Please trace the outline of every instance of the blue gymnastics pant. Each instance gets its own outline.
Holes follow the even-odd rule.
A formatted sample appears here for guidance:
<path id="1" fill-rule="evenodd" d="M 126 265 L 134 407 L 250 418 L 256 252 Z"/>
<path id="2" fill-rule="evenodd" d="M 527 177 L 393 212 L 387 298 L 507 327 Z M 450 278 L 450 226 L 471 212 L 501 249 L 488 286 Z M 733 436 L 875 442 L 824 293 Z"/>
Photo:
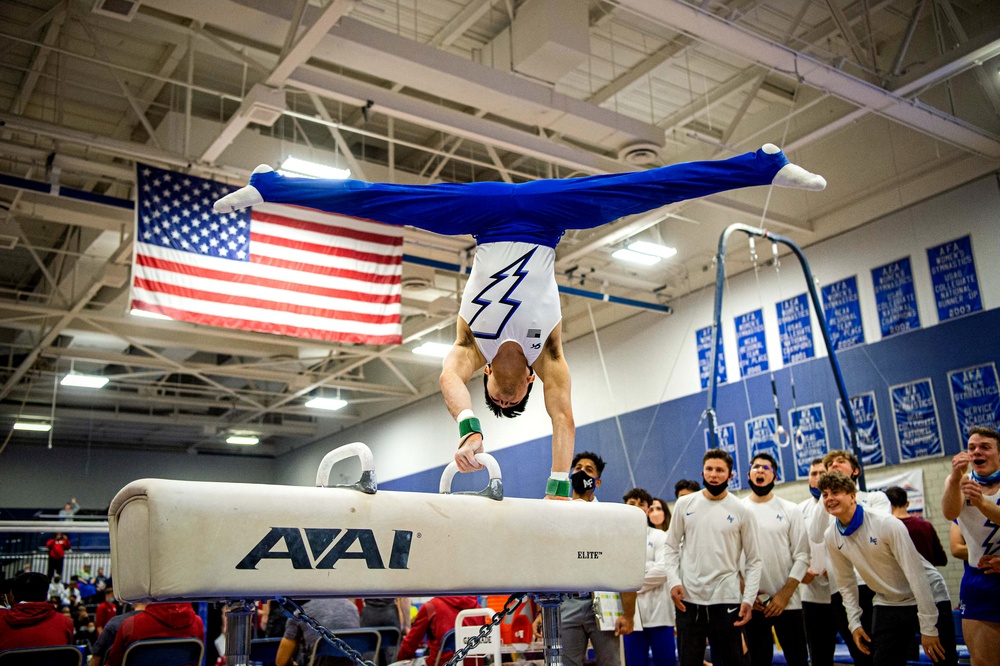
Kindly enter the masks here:
<path id="1" fill-rule="evenodd" d="M 272 172 L 253 175 L 250 182 L 260 193 L 265 202 L 291 204 L 394 225 L 408 225 L 444 235 L 472 234 L 478 242 L 529 242 L 554 248 L 566 230 L 594 228 L 624 216 L 645 212 L 673 203 L 740 188 L 770 184 L 777 172 L 789 162 L 782 152 L 768 154 L 760 150 L 724 160 L 687 162 L 643 171 L 563 179 L 546 179 L 514 184 L 499 182 L 452 183 L 409 185 L 287 177 Z"/>

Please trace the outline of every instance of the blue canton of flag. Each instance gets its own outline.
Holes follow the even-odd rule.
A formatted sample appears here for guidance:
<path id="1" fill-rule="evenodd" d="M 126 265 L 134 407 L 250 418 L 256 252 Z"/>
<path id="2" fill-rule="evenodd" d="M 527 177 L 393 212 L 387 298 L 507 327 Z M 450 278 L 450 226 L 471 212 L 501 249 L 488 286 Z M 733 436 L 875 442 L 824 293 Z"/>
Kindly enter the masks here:
<path id="1" fill-rule="evenodd" d="M 233 188 L 214 181 L 167 171 L 144 165 L 138 171 L 138 237 L 142 242 L 176 250 L 237 261 L 249 261 L 251 210 L 247 209 L 226 214 L 214 213 L 212 203 Z"/>

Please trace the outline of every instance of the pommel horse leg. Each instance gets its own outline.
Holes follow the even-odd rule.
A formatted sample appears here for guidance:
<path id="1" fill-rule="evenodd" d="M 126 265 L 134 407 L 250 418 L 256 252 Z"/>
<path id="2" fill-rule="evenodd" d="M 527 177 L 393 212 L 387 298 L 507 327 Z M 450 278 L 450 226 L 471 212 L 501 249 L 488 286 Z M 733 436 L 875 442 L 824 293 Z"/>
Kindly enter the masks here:
<path id="1" fill-rule="evenodd" d="M 562 654 L 560 617 L 560 607 L 562 596 L 558 594 L 538 595 L 536 599 L 542 609 L 542 630 L 544 650 L 544 659 L 546 666 L 562 666 L 563 661 Z"/>
<path id="2" fill-rule="evenodd" d="M 248 666 L 251 640 L 251 620 L 254 610 L 254 605 L 244 600 L 227 602 L 226 609 L 226 663 L 230 666 Z"/>

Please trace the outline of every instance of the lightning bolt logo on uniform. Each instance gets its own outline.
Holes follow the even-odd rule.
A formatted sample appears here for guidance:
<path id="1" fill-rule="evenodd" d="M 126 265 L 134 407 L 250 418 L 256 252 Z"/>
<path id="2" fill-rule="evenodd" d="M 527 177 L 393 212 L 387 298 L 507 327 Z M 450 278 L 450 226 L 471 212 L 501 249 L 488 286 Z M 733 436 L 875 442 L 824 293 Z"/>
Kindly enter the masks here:
<path id="1" fill-rule="evenodd" d="M 506 324 L 521 304 L 521 301 L 510 298 L 513 293 L 528 274 L 527 265 L 537 248 L 533 248 L 513 262 L 491 275 L 492 281 L 470 301 L 480 307 L 468 322 L 469 326 L 475 337 L 483 339 L 498 339 Z M 493 332 L 477 331 L 473 328 L 475 321 L 494 303 L 509 306 L 509 310 Z M 513 277 L 515 278 L 510 286 L 503 295 L 495 301 L 485 298 L 484 295 L 502 282 Z"/>

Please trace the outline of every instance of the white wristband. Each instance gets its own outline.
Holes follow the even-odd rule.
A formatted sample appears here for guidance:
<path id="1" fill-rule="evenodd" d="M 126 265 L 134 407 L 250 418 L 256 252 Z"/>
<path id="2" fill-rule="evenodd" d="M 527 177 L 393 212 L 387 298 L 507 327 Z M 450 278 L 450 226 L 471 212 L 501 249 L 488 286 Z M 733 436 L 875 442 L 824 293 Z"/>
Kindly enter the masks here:
<path id="1" fill-rule="evenodd" d="M 569 476 L 568 472 L 559 472 L 551 471 L 549 478 L 557 480 L 568 480 Z"/>
<path id="2" fill-rule="evenodd" d="M 459 423 L 465 419 L 470 418 L 474 418 L 474 412 L 470 409 L 463 409 L 456 418 L 456 422 Z"/>

